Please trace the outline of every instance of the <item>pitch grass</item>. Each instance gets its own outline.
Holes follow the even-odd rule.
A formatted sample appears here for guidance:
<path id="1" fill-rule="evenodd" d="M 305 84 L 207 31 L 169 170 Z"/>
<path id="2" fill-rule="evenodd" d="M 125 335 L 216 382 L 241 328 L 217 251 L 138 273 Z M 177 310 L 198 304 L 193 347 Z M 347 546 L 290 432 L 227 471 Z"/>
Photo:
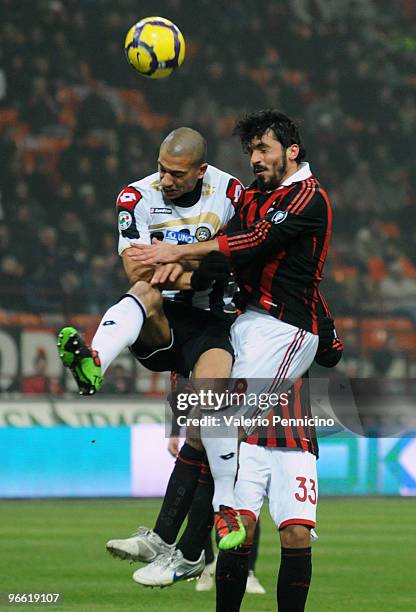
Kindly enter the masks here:
<path id="1" fill-rule="evenodd" d="M 51 608 L 62 611 L 99 611 L 198 612 L 215 610 L 214 593 L 196 593 L 194 582 L 178 584 L 167 589 L 147 589 L 136 584 L 130 579 L 136 565 L 113 559 L 104 549 L 106 540 L 113 537 L 128 537 L 137 524 L 152 525 L 161 500 L 37 500 L 33 501 L 0 501 L 0 592 L 58 592 L 64 595 L 60 606 L 0 606 L 4 610 Z M 416 500 L 383 498 L 365 499 L 320 499 L 319 516 L 319 539 L 313 549 L 314 575 L 307 608 L 308 612 L 392 612 L 416 610 L 416 585 L 415 578 L 416 556 Z M 278 537 L 268 515 L 265 511 L 257 573 L 267 590 L 267 595 L 246 595 L 242 610 L 248 612 L 275 611 L 275 585 L 279 556 Z"/>

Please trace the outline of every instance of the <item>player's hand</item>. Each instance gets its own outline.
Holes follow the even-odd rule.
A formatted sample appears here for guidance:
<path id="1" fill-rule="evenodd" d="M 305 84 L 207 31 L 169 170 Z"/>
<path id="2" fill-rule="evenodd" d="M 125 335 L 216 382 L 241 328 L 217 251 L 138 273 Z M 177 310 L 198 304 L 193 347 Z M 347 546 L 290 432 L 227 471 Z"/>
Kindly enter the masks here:
<path id="1" fill-rule="evenodd" d="M 138 244 L 132 244 L 129 251 L 133 251 L 129 255 L 133 261 L 138 261 L 144 264 L 153 264 L 178 262 L 180 259 L 180 245 L 172 245 L 156 239 L 152 239 L 152 245 Z"/>
<path id="2" fill-rule="evenodd" d="M 163 285 L 167 283 L 175 283 L 179 277 L 184 273 L 184 267 L 179 263 L 169 263 L 167 264 L 163 264 L 157 267 L 150 282 L 152 286 L 153 285 Z"/>
<path id="3" fill-rule="evenodd" d="M 226 283 L 231 272 L 231 269 L 229 259 L 220 252 L 214 251 L 210 253 L 202 260 L 199 268 L 193 272 L 191 279 L 191 287 L 195 290 L 204 290 L 209 288 L 214 281 L 220 284 L 224 284 Z"/>
<path id="4" fill-rule="evenodd" d="M 174 457 L 177 457 L 179 450 L 179 437 L 174 436 L 169 438 L 168 446 L 167 449 L 170 454 Z"/>
<path id="5" fill-rule="evenodd" d="M 330 317 L 321 317 L 318 322 L 319 332 L 318 330 L 319 338 L 319 349 L 323 349 L 331 347 L 335 338 L 337 337 L 335 327 L 334 320 Z"/>

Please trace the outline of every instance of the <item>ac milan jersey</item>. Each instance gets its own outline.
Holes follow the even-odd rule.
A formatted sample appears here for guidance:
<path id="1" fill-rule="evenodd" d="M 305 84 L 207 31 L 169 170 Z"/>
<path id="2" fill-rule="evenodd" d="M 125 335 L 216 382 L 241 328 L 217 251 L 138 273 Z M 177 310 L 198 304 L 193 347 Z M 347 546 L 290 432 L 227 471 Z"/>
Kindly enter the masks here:
<path id="1" fill-rule="evenodd" d="M 318 330 L 317 320 L 318 288 L 330 240 L 332 215 L 331 208 L 327 195 L 318 182 L 311 174 L 307 163 L 302 163 L 298 171 L 278 188 L 270 192 L 260 192 L 256 185 L 245 190 L 238 207 L 237 213 L 218 240 L 221 251 L 230 257 L 236 268 L 236 278 L 240 288 L 239 305 L 242 310 L 249 304 L 261 307 L 280 320 L 316 334 Z"/>
<path id="2" fill-rule="evenodd" d="M 235 207 L 240 198 L 242 191 L 242 184 L 229 174 L 209 165 L 203 178 L 196 187 L 199 191 L 195 200 L 185 204 L 181 199 L 176 202 L 165 198 L 160 186 L 159 173 L 155 173 L 131 184 L 120 192 L 117 199 L 119 238 L 119 255 L 133 243 L 150 244 L 153 237 L 174 244 L 184 244 L 208 240 L 216 235 L 219 230 L 226 225 L 235 212 Z M 219 296 L 215 296 L 215 291 L 210 290 L 193 292 L 163 291 L 164 298 L 190 300 L 192 305 L 204 308 L 212 307 L 214 301 L 218 301 Z"/>
<path id="3" fill-rule="evenodd" d="M 248 437 L 247 443 L 272 448 L 298 448 L 310 452 L 318 457 L 318 446 L 315 426 L 313 422 L 309 385 L 309 376 L 307 371 L 303 377 L 297 380 L 285 397 L 286 401 L 282 402 L 280 406 L 272 409 L 264 417 L 269 421 L 269 425 L 259 427 Z M 334 367 L 342 357 L 343 345 L 334 328 L 334 336 L 327 346 L 319 346 L 314 360 L 319 364 L 325 367 Z M 319 293 L 318 312 L 318 318 L 327 317 L 332 318 L 327 304 L 323 296 Z M 273 420 L 273 416 L 281 416 L 281 421 Z"/>

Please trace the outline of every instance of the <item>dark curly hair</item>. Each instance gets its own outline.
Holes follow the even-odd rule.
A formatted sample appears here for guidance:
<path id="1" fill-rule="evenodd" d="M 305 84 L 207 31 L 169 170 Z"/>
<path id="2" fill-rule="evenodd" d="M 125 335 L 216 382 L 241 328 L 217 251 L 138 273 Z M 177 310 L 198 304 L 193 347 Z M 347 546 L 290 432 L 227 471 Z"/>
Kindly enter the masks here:
<path id="1" fill-rule="evenodd" d="M 297 125 L 288 117 L 284 114 L 274 109 L 267 109 L 246 114 L 241 119 L 237 121 L 233 131 L 233 135 L 237 135 L 240 139 L 244 151 L 249 153 L 250 144 L 253 138 L 261 138 L 268 130 L 272 131 L 276 139 L 286 148 L 293 144 L 299 144 L 299 153 L 296 161 L 300 162 L 306 157 L 306 151 L 302 144 L 301 139 Z"/>

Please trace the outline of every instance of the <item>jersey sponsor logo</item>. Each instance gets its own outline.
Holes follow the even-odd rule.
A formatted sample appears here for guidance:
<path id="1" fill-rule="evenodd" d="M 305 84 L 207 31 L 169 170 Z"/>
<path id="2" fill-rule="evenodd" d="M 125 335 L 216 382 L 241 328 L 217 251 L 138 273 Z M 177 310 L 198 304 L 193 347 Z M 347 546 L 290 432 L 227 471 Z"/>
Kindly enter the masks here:
<path id="1" fill-rule="evenodd" d="M 127 187 L 122 190 L 118 196 L 117 201 L 117 207 L 127 209 L 132 211 L 136 205 L 142 198 L 141 193 L 135 189 L 131 187 Z"/>
<path id="2" fill-rule="evenodd" d="M 172 240 L 176 240 L 179 244 L 179 242 L 188 244 L 194 242 L 194 236 L 184 230 L 180 231 L 167 230 L 166 234 L 166 238 Z"/>
<path id="3" fill-rule="evenodd" d="M 211 237 L 211 232 L 209 228 L 205 226 L 201 226 L 197 228 L 195 235 L 197 241 L 205 241 L 210 239 Z"/>
<path id="4" fill-rule="evenodd" d="M 156 208 L 152 207 L 150 210 L 151 214 L 172 214 L 172 209 L 170 208 L 162 208 L 164 207 Z"/>
<path id="5" fill-rule="evenodd" d="M 237 180 L 235 179 L 230 179 L 227 189 L 226 196 L 232 201 L 235 206 L 239 203 L 243 190 L 242 184 Z"/>
<path id="6" fill-rule="evenodd" d="M 128 229 L 132 224 L 133 219 L 132 218 L 132 214 L 131 216 L 130 212 L 124 210 L 119 213 L 118 219 L 118 223 L 120 231 L 124 231 Z"/>
<path id="7" fill-rule="evenodd" d="M 189 217 L 182 217 L 182 216 L 163 221 L 164 222 L 148 225 L 151 231 L 161 229 L 165 230 L 170 227 L 178 227 L 179 224 L 186 226 L 206 224 L 213 228 L 213 233 L 216 233 L 224 223 L 222 221 L 222 217 L 223 216 L 211 211 L 205 211 Z"/>
<path id="8" fill-rule="evenodd" d="M 278 224 L 283 222 L 286 218 L 288 214 L 287 211 L 277 211 L 271 218 L 271 222 L 274 224 Z"/>

